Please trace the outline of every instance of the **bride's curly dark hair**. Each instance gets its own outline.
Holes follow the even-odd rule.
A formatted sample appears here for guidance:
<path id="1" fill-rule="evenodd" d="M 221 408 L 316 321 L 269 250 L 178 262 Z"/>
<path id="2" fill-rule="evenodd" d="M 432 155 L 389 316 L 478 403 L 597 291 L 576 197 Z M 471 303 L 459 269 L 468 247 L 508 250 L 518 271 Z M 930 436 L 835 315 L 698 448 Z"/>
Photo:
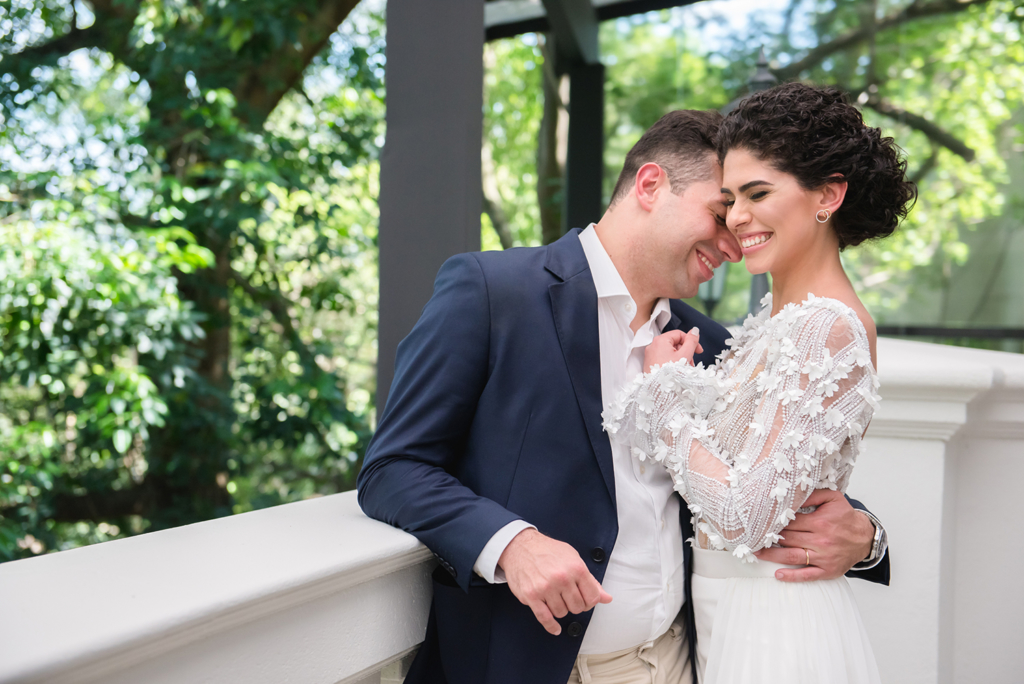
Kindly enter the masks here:
<path id="1" fill-rule="evenodd" d="M 917 197 L 917 187 L 906 178 L 907 164 L 893 138 L 882 137 L 880 129 L 866 126 L 860 112 L 848 102 L 845 94 L 836 88 L 787 83 L 751 95 L 726 117 L 719 130 L 717 144 L 719 160 L 723 162 L 729 149 L 744 149 L 781 171 L 794 176 L 802 187 L 812 191 L 837 180 L 844 180 L 849 184 L 842 206 L 833 216 L 832 223 L 839 240 L 840 249 L 892 234 Z"/>

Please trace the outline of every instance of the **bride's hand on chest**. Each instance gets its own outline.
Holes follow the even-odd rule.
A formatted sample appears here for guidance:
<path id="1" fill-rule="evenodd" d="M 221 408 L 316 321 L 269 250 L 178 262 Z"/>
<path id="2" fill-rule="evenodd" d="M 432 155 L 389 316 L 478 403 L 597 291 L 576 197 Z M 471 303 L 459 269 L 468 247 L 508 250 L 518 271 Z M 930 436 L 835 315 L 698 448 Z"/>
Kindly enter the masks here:
<path id="1" fill-rule="evenodd" d="M 644 373 L 650 372 L 652 367 L 682 360 L 686 360 L 692 366 L 694 354 L 703 352 L 703 348 L 699 342 L 699 329 L 695 327 L 687 333 L 679 330 L 670 331 L 656 337 L 645 350 L 644 363 Z"/>

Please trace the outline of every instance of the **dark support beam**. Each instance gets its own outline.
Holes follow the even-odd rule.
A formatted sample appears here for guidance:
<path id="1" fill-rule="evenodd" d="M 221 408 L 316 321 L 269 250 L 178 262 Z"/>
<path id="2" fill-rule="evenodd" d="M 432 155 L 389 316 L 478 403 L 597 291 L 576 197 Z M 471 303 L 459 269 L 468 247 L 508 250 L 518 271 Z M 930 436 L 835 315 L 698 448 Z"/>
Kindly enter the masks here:
<path id="1" fill-rule="evenodd" d="M 702 0 L 626 0 L 621 2 L 613 2 L 603 3 L 596 8 L 599 21 L 604 21 L 629 16 L 694 4 Z"/>
<path id="2" fill-rule="evenodd" d="M 569 123 L 566 168 L 564 230 L 588 225 L 599 220 L 603 212 L 602 189 L 604 138 L 604 65 L 598 64 L 573 64 L 567 69 L 570 80 Z"/>
<path id="3" fill-rule="evenodd" d="M 555 35 L 559 59 L 566 63 L 587 64 L 598 64 L 598 21 L 596 12 L 589 0 L 543 0 L 551 30 Z"/>
<path id="4" fill-rule="evenodd" d="M 381 155 L 379 244 L 380 286 L 377 385 L 377 410 L 383 410 L 393 376 L 396 347 L 414 325 L 431 294 L 434 277 L 442 263 L 453 254 L 480 249 L 481 185 L 481 155 L 483 88 L 484 3 L 480 0 L 445 0 L 441 2 L 422 2 L 415 0 L 387 0 L 388 49 L 386 71 L 388 87 L 386 143 Z"/>
<path id="5" fill-rule="evenodd" d="M 485 3 L 485 7 L 493 5 L 501 5 L 500 12 L 491 12 L 486 23 L 486 40 L 490 41 L 532 32 L 539 33 L 546 33 L 553 30 L 551 23 L 545 13 L 537 13 L 535 4 L 526 0 L 494 0 Z M 693 4 L 701 0 L 624 0 L 602 3 L 594 7 L 599 22 L 654 11 Z"/>
<path id="6" fill-rule="evenodd" d="M 603 154 L 604 68 L 599 60 L 597 13 L 589 0 L 543 0 L 548 20 L 554 37 L 555 71 L 569 76 L 569 125 L 565 174 L 563 218 L 562 230 L 585 226 L 601 218 L 601 193 Z"/>

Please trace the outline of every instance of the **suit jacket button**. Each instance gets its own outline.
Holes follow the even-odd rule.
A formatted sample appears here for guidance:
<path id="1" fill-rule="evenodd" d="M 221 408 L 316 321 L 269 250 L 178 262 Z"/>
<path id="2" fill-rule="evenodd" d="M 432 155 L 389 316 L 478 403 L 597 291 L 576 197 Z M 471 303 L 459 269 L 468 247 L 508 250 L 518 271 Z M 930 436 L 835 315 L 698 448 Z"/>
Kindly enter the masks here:
<path id="1" fill-rule="evenodd" d="M 583 629 L 581 624 L 577 622 L 573 622 L 568 625 L 567 632 L 569 636 L 575 638 L 579 637 L 582 633 Z"/>
<path id="2" fill-rule="evenodd" d="M 595 547 L 591 552 L 591 557 L 595 563 L 603 563 L 606 558 L 606 554 L 603 548 L 599 547 Z"/>

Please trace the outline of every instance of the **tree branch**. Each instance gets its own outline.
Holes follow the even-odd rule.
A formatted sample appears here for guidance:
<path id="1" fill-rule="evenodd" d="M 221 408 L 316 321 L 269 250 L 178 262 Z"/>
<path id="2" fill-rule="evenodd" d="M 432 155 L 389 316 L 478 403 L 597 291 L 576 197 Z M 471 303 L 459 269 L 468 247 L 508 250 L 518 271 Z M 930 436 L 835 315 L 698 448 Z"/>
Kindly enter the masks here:
<path id="1" fill-rule="evenodd" d="M 882 99 L 876 94 L 867 93 L 868 97 L 863 104 L 879 113 L 894 119 L 923 133 L 933 142 L 946 148 L 969 162 L 973 160 L 976 155 L 975 151 L 953 135 L 936 124 L 920 115 L 909 112 L 894 105 Z M 858 101 L 864 100 L 862 96 Z"/>
<path id="2" fill-rule="evenodd" d="M 244 276 L 231 268 L 230 276 L 234 282 L 244 290 L 254 302 L 262 306 L 270 312 L 276 322 L 283 328 L 285 336 L 306 367 L 318 369 L 313 351 L 302 340 L 288 310 L 288 304 L 280 293 L 262 289 L 254 285 Z"/>
<path id="3" fill-rule="evenodd" d="M 9 61 L 34 66 L 40 63 L 53 64 L 61 57 L 81 48 L 99 47 L 114 53 L 119 53 L 118 47 L 126 44 L 128 36 L 138 14 L 138 3 L 131 3 L 118 0 L 91 0 L 92 10 L 95 16 L 95 22 L 87 28 L 83 29 L 77 27 L 77 8 L 73 6 L 73 14 L 70 30 L 65 34 L 48 42 L 30 46 L 19 52 L 7 57 L 18 57 Z"/>
<path id="4" fill-rule="evenodd" d="M 98 22 L 85 29 L 74 28 L 66 34 L 47 42 L 29 46 L 19 52 L 5 56 L 9 62 L 26 60 L 34 66 L 40 64 L 53 64 L 60 58 L 78 49 L 101 46 L 105 34 Z"/>
<path id="5" fill-rule="evenodd" d="M 282 326 L 292 348 L 299 356 L 307 373 L 311 376 L 314 384 L 316 379 L 329 374 L 316 363 L 315 354 L 302 340 L 288 310 L 287 300 L 278 292 L 269 291 L 255 286 L 241 274 L 232 269 L 231 278 L 257 303 L 261 305 L 271 313 L 277 323 Z M 322 425 L 314 421 L 312 425 L 315 438 L 327 452 L 336 453 L 329 443 Z M 342 400 L 340 409 L 345 419 L 344 421 L 350 429 L 354 429 L 354 417 Z"/>
<path id="6" fill-rule="evenodd" d="M 498 236 L 503 249 L 509 249 L 512 245 L 512 237 L 507 218 L 502 207 L 500 191 L 495 173 L 492 149 L 489 141 L 485 138 L 482 145 L 482 182 L 483 210 L 488 216 L 495 231 Z"/>
<path id="7" fill-rule="evenodd" d="M 976 152 L 953 135 L 925 117 L 904 110 L 883 99 L 879 93 L 880 79 L 876 69 L 876 35 L 887 19 L 880 23 L 876 19 L 877 0 L 872 0 L 865 3 L 860 12 L 860 30 L 853 32 L 868 43 L 868 62 L 863 90 L 856 98 L 858 102 L 886 116 L 894 119 L 923 133 L 935 144 L 946 148 L 968 161 L 973 161 Z M 978 4 L 989 0 L 966 0 L 962 3 L 955 0 L 942 0 L 917 9 L 915 16 L 921 16 L 921 12 L 940 6 L 952 5 L 958 8 L 972 4 Z M 937 149 L 933 149 L 931 156 L 915 174 L 914 182 L 925 176 L 934 166 L 937 160 Z M 915 2 L 898 14 L 904 16 L 910 15 L 917 2 Z M 811 54 L 818 50 L 834 45 L 837 41 L 813 49 Z"/>
<path id="8" fill-rule="evenodd" d="M 538 42 L 538 47 L 542 56 L 542 71 L 544 91 L 546 93 L 550 92 L 559 110 L 568 113 L 568 108 L 562 99 L 559 90 L 561 79 L 555 69 L 556 60 L 554 51 L 549 47 L 547 40 L 554 40 L 549 38 L 549 34 L 542 34 L 541 38 Z"/>
<path id="9" fill-rule="evenodd" d="M 935 0 L 931 2 L 920 2 L 916 0 L 901 11 L 888 15 L 880 20 L 873 26 L 863 26 L 813 48 L 801 59 L 773 71 L 781 81 L 790 80 L 799 76 L 802 72 L 815 66 L 832 55 L 869 39 L 872 34 L 906 22 L 922 18 L 956 13 L 967 10 L 970 6 L 987 4 L 991 0 Z"/>
<path id="10" fill-rule="evenodd" d="M 281 100 L 300 80 L 308 64 L 326 45 L 337 28 L 357 4 L 359 0 L 320 0 L 318 12 L 305 23 L 294 43 L 287 43 L 256 67 L 242 74 L 234 91 L 239 102 L 245 105 L 237 114 L 252 129 L 259 128 Z"/>
<path id="11" fill-rule="evenodd" d="M 537 194 L 541 223 L 542 244 L 549 244 L 562 236 L 562 208 L 561 195 L 564 185 L 564 175 L 559 153 L 560 144 L 559 125 L 567 113 L 559 92 L 559 79 L 545 77 L 542 81 L 543 104 L 542 117 L 538 134 L 537 163 Z M 542 43 L 541 47 L 545 68 L 553 62 L 553 52 L 546 43 Z M 553 68 L 550 73 L 554 75 Z"/>
<path id="12" fill-rule="evenodd" d="M 482 207 L 484 212 L 489 218 L 503 249 L 510 249 L 513 245 L 511 233 L 503 210 L 500 205 L 485 194 L 483 196 L 483 203 Z"/>
<path id="13" fill-rule="evenodd" d="M 788 38 L 791 38 L 792 25 L 796 10 L 801 3 L 800 0 L 790 0 L 789 4 L 784 12 L 783 28 L 780 34 Z"/>

